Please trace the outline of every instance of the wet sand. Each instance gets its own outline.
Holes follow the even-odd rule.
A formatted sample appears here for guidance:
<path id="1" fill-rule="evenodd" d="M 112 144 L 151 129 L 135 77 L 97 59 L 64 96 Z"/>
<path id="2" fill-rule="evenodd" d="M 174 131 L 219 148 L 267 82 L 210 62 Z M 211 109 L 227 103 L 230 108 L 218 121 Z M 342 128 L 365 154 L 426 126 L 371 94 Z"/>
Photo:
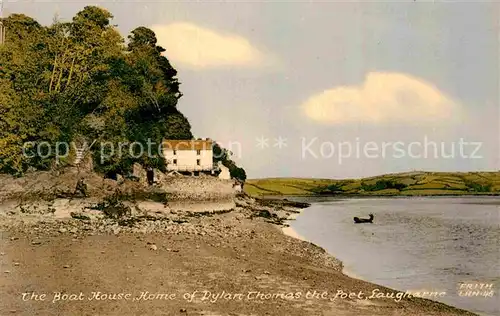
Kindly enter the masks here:
<path id="1" fill-rule="evenodd" d="M 36 224 L 12 225 L 11 221 L 1 227 L 0 254 L 0 315 L 226 315 L 275 315 L 279 316 L 330 315 L 371 315 L 474 315 L 468 312 L 427 300 L 407 297 L 398 300 L 393 297 L 372 297 L 373 293 L 397 293 L 387 288 L 349 277 L 342 273 L 340 263 L 320 248 L 310 243 L 285 235 L 279 226 L 261 213 L 265 210 L 272 210 L 271 206 L 245 200 L 245 207 L 239 206 L 228 212 L 197 216 L 182 216 L 182 220 L 171 221 L 165 216 L 162 230 L 146 233 L 133 232 L 124 228 L 113 233 L 103 233 L 93 229 L 90 225 L 74 219 L 44 221 Z M 285 228 L 286 233 L 293 234 L 292 230 Z M 151 225 L 144 222 L 138 225 Z"/>

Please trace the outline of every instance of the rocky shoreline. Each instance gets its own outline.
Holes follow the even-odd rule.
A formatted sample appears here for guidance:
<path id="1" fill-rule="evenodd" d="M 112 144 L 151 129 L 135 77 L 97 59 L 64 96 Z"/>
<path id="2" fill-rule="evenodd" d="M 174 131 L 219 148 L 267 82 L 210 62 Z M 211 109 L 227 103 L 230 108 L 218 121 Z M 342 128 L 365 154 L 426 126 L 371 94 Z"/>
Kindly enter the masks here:
<path id="1" fill-rule="evenodd" d="M 220 205 L 218 210 L 196 211 L 155 201 L 123 201 L 129 212 L 116 217 L 88 205 L 95 205 L 96 200 L 76 199 L 69 202 L 56 199 L 52 205 L 54 212 L 40 206 L 8 213 L 6 205 L 0 212 L 1 247 L 0 252 L 2 282 L 0 286 L 0 315 L 278 315 L 474 315 L 445 305 L 420 298 L 371 297 L 376 289 L 381 293 L 396 293 L 391 290 L 366 282 L 350 278 L 342 273 L 342 263 L 317 246 L 285 235 L 281 229 L 287 226 L 286 221 L 308 204 L 285 201 L 258 200 L 244 195 L 234 198 L 234 206 Z M 82 301 L 57 301 L 53 303 L 31 299 L 23 301 L 22 294 L 44 293 L 54 301 L 59 293 L 78 294 L 89 299 Z M 90 300 L 96 292 L 129 294 L 138 300 Z M 175 299 L 165 302 L 164 291 L 174 295 Z M 75 211 L 60 214 L 71 202 Z M 191 301 L 185 298 L 186 293 L 192 293 Z M 151 295 L 157 292 L 148 300 L 140 299 Z M 343 293 L 358 293 L 346 297 Z"/>

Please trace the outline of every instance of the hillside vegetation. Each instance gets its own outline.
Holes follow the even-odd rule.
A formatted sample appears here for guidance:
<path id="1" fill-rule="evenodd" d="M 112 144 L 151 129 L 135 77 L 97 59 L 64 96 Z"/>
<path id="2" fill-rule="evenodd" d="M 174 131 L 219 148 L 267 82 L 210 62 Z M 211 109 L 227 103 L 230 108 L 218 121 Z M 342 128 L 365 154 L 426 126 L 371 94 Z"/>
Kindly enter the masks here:
<path id="1" fill-rule="evenodd" d="M 76 150 L 86 144 L 97 144 L 90 149 L 95 171 L 109 175 L 116 174 L 127 174 L 135 163 L 164 169 L 165 161 L 160 157 L 161 149 L 159 145 L 163 139 L 189 140 L 194 138 L 188 120 L 177 107 L 178 101 L 182 96 L 176 70 L 168 59 L 168 49 L 157 45 L 157 38 L 154 32 L 148 28 L 139 26 L 131 31 L 125 39 L 112 22 L 113 15 L 106 10 L 95 6 L 86 6 L 67 22 L 56 21 L 48 26 L 43 26 L 34 19 L 23 14 L 13 14 L 0 20 L 8 30 L 4 44 L 0 45 L 0 173 L 22 176 L 28 171 L 47 170 L 73 163 Z M 218 146 L 213 150 L 219 154 L 214 162 L 220 161 L 230 169 L 231 175 L 244 180 L 246 174 L 230 158 L 230 152 Z"/>
<path id="2" fill-rule="evenodd" d="M 460 173 L 438 172 L 412 172 L 391 174 L 359 179 L 348 179 L 342 180 L 328 179 L 282 178 L 250 179 L 245 185 L 245 192 L 253 196 L 272 195 L 354 195 L 387 196 L 399 195 L 408 196 L 431 195 L 500 195 L 500 172 L 478 172 Z"/>

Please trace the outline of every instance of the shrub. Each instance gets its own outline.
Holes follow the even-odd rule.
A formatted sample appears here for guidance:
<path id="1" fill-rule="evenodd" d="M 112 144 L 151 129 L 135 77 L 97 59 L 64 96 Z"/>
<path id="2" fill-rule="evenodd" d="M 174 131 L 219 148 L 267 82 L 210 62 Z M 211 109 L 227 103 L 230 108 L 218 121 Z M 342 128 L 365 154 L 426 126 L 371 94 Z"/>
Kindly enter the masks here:
<path id="1" fill-rule="evenodd" d="M 394 189 L 401 190 L 407 187 L 405 184 L 389 180 L 378 180 L 375 184 L 371 185 L 366 184 L 362 183 L 361 189 L 365 191 L 376 191 L 388 189 Z"/>

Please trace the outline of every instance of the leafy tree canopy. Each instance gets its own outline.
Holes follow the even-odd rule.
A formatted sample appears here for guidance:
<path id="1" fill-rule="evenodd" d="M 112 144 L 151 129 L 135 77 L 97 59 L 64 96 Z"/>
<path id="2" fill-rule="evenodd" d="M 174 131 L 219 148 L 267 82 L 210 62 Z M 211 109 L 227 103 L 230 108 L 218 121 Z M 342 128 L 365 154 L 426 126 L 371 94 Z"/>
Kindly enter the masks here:
<path id="1" fill-rule="evenodd" d="M 164 55 L 165 49 L 157 45 L 157 39 L 154 31 L 142 26 L 135 29 L 128 36 L 128 44 L 111 23 L 113 16 L 107 10 L 94 6 L 88 6 L 75 15 L 70 23 L 55 21 L 51 26 L 42 26 L 35 20 L 23 14 L 13 14 L 2 21 L 8 30 L 5 44 L 0 47 L 0 172 L 22 175 L 28 169 L 49 169 L 55 162 L 55 143 L 86 141 L 131 143 L 136 141 L 146 144 L 149 139 L 158 145 L 163 138 L 182 139 L 192 139 L 191 127 L 187 119 L 177 108 L 177 103 L 181 95 L 176 71 Z M 153 161 L 144 155 L 138 158 L 126 151 L 103 161 L 100 148 L 96 147 L 92 153 L 96 170 L 107 173 L 128 170 L 133 163 L 162 165 L 162 160 Z M 51 144 L 50 155 L 35 154 L 35 147 L 25 146 L 28 141 L 34 144 L 45 142 Z M 153 154 L 158 154 L 158 146 L 152 146 Z"/>

